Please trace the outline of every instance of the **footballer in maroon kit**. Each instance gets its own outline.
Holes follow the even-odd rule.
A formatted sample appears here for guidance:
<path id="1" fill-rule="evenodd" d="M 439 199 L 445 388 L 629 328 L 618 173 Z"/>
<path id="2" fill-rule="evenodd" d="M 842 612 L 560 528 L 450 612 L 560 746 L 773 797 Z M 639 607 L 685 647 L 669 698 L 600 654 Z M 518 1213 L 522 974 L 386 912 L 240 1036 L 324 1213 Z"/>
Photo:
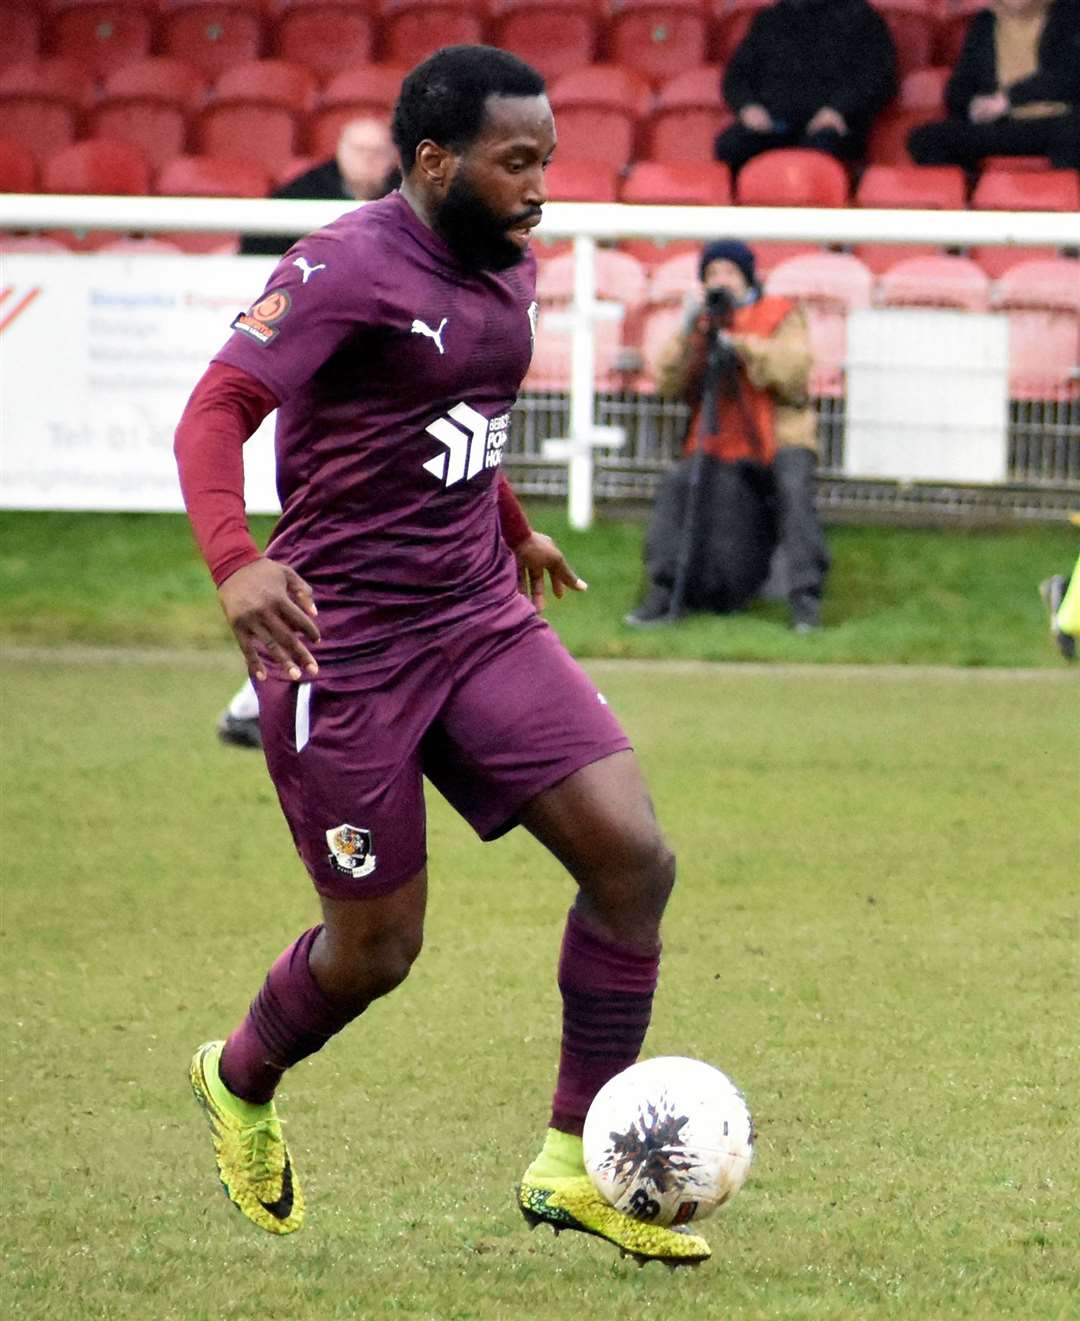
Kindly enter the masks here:
<path id="1" fill-rule="evenodd" d="M 627 738 L 593 685 L 540 616 L 546 575 L 555 594 L 584 588 L 551 540 L 531 530 L 500 469 L 512 405 L 529 363 L 536 321 L 535 264 L 527 245 L 546 198 L 543 173 L 555 146 L 555 127 L 540 75 L 507 52 L 475 46 L 442 49 L 406 77 L 392 123 L 403 174 L 402 190 L 353 212 L 290 248 L 196 388 L 177 430 L 176 453 L 188 514 L 258 691 L 266 760 L 296 844 L 319 894 L 323 920 L 285 949 L 233 1034 L 196 1051 L 190 1081 L 210 1121 L 220 1178 L 236 1206 L 265 1230 L 287 1234 L 301 1225 L 304 1204 L 271 1098 L 282 1075 L 404 980 L 421 947 L 427 885 L 423 780 L 427 776 L 485 840 L 522 824 L 564 864 L 579 888 L 567 920 L 559 964 L 564 1034 L 549 1129 L 517 1192 L 526 1219 L 600 1235 L 641 1259 L 693 1264 L 710 1254 L 698 1236 L 633 1220 L 604 1203 L 584 1171 L 580 1135 L 588 1105 L 604 1082 L 636 1060 L 649 1022 L 659 963 L 659 925 L 675 872 Z M 264 556 L 250 538 L 243 506 L 242 444 L 275 407 L 280 519 Z"/>

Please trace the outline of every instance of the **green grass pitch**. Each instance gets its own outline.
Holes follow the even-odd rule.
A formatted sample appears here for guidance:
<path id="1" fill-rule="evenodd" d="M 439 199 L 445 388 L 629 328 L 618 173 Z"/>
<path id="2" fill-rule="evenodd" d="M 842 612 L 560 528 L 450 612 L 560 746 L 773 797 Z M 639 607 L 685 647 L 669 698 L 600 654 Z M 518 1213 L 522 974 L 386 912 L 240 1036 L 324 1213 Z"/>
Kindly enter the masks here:
<path id="1" fill-rule="evenodd" d="M 725 1068 L 745 1090 L 761 1132 L 756 1167 L 735 1203 L 703 1226 L 716 1256 L 695 1273 L 637 1268 L 594 1240 L 525 1230 L 511 1192 L 542 1131 L 557 1053 L 556 948 L 571 888 L 556 866 L 522 832 L 482 847 L 440 801 L 431 802 L 432 891 L 426 949 L 409 982 L 287 1079 L 281 1106 L 310 1205 L 306 1228 L 286 1241 L 259 1234 L 217 1191 L 206 1128 L 187 1090 L 185 1068 L 196 1044 L 231 1027 L 275 955 L 317 912 L 259 757 L 217 745 L 212 721 L 239 677 L 235 658 L 210 651 L 144 663 L 2 660 L 4 865 L 2 1150 L 5 1223 L 0 1315 L 62 1321 L 334 1321 L 339 1318 L 487 1321 L 742 1318 L 1076 1318 L 1078 1297 L 1080 1052 L 1077 1042 L 1076 687 L 1068 673 L 785 670 L 594 665 L 593 672 L 634 736 L 681 869 L 667 924 L 663 977 L 646 1052 L 695 1054 Z"/>

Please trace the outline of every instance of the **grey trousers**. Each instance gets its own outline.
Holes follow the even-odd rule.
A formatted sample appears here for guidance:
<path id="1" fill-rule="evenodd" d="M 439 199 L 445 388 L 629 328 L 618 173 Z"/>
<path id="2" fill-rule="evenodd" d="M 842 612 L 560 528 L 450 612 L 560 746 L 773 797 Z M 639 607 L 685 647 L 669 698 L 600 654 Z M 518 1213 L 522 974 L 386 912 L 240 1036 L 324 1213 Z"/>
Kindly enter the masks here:
<path id="1" fill-rule="evenodd" d="M 792 603 L 803 596 L 821 600 L 830 560 L 814 501 L 817 456 L 810 449 L 794 444 L 777 449 L 772 466 L 776 503 L 778 542 L 778 557 L 783 560 L 784 593 Z"/>

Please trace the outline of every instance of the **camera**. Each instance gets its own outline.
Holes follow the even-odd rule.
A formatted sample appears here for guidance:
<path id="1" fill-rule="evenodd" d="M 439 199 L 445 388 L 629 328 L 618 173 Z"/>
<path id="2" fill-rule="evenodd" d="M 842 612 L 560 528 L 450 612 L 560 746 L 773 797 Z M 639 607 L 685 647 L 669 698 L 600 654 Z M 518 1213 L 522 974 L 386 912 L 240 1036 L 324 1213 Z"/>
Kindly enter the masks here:
<path id="1" fill-rule="evenodd" d="M 711 321 L 725 327 L 732 325 L 737 303 L 730 289 L 722 286 L 707 289 L 705 295 L 705 309 Z"/>

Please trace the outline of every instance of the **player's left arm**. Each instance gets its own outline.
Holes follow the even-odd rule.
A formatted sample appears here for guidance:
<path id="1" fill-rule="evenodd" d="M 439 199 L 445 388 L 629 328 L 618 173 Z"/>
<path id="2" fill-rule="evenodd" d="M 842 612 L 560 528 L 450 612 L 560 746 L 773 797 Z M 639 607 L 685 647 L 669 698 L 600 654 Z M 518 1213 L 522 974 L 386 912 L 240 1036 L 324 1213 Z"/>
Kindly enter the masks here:
<path id="1" fill-rule="evenodd" d="M 538 612 L 542 612 L 545 605 L 545 573 L 550 580 L 552 592 L 560 599 L 566 590 L 585 591 L 588 586 L 571 568 L 552 538 L 533 530 L 507 478 L 500 470 L 497 491 L 500 526 L 503 539 L 514 554 L 518 565 L 520 590 L 531 599 Z"/>

